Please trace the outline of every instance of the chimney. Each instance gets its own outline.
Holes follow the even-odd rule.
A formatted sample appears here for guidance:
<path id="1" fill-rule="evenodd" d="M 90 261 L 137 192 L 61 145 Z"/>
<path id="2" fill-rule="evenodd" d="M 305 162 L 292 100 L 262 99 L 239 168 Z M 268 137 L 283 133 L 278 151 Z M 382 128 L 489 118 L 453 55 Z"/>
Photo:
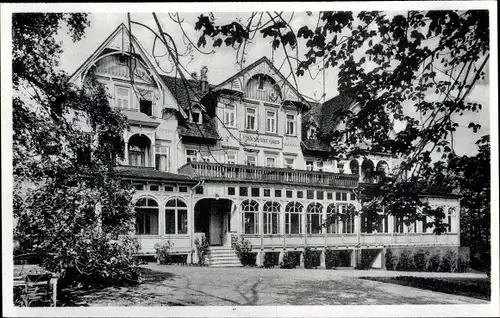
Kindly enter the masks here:
<path id="1" fill-rule="evenodd" d="M 207 66 L 202 66 L 201 69 L 200 76 L 201 86 L 201 90 L 202 94 L 204 94 L 208 92 L 208 83 L 207 76 L 208 70 Z"/>

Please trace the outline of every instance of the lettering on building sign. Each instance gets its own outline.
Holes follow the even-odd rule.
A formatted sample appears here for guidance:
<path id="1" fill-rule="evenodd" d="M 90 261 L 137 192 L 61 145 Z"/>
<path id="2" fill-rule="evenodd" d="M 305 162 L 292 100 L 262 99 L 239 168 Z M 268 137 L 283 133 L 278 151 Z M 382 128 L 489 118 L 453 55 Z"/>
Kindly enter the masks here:
<path id="1" fill-rule="evenodd" d="M 280 137 L 275 137 L 263 135 L 248 134 L 244 133 L 240 133 L 240 138 L 241 142 L 247 145 L 258 147 L 276 148 L 281 149 L 283 145 L 282 140 Z"/>

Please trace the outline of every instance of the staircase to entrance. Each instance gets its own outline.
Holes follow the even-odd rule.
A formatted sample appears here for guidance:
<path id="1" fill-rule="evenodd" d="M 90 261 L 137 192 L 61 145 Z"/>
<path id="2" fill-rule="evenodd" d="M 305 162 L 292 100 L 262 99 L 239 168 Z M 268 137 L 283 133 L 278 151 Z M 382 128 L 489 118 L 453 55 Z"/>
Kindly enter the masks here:
<path id="1" fill-rule="evenodd" d="M 207 257 L 207 264 L 212 267 L 241 267 L 242 265 L 237 255 L 234 250 L 230 247 L 222 246 L 210 246 L 210 253 Z"/>

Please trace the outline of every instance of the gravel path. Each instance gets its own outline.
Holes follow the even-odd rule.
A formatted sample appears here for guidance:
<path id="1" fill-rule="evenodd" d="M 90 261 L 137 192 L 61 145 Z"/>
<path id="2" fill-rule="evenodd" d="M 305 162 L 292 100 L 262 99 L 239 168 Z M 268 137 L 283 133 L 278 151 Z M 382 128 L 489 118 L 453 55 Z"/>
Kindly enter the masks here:
<path id="1" fill-rule="evenodd" d="M 483 304 L 489 302 L 478 299 L 397 285 L 359 279 L 360 276 L 392 276 L 407 275 L 431 277 L 487 277 L 479 274 L 429 273 L 395 272 L 376 270 L 365 271 L 353 270 L 282 269 L 240 268 L 222 268 L 152 265 L 143 266 L 145 282 L 136 287 L 110 288 L 97 292 L 90 293 L 81 297 L 91 306 L 142 306 L 187 305 L 237 306 L 242 305 L 363 305 L 374 304 L 379 305 L 402 304 Z"/>

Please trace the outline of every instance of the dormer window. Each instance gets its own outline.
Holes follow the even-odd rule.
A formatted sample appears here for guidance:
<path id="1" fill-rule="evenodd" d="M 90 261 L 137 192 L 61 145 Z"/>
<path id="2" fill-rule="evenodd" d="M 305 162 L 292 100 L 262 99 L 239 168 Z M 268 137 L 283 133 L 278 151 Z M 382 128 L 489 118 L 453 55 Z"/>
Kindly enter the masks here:
<path id="1" fill-rule="evenodd" d="M 316 133 L 316 128 L 312 126 L 311 126 L 308 131 L 307 136 L 308 139 L 315 139 Z"/>
<path id="2" fill-rule="evenodd" d="M 202 124 L 202 115 L 200 110 L 194 109 L 192 112 L 192 122 L 200 124 Z"/>
<path id="3" fill-rule="evenodd" d="M 141 99 L 140 102 L 140 112 L 145 114 L 149 116 L 152 116 L 152 102 L 151 100 Z"/>
<path id="4" fill-rule="evenodd" d="M 153 116 L 153 109 L 152 96 L 151 92 L 144 93 L 140 92 L 139 109 L 140 107 L 139 111 L 149 116 Z"/>

